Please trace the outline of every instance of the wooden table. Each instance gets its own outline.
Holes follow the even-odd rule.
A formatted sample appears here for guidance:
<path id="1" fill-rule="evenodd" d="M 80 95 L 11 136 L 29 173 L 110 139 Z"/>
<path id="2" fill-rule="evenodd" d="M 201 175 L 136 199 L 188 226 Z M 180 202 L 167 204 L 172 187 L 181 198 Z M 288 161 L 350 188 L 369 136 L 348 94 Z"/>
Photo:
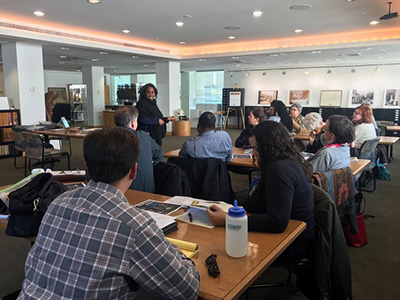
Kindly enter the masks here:
<path id="1" fill-rule="evenodd" d="M 84 129 L 80 131 L 76 132 L 73 132 L 67 129 L 57 129 L 45 130 L 41 130 L 29 131 L 36 134 L 38 134 L 53 136 L 66 137 L 83 139 L 88 133 L 94 130 L 98 130 L 100 128 L 92 128 L 88 129 Z"/>
<path id="2" fill-rule="evenodd" d="M 270 265 L 300 234 L 306 227 L 305 223 L 300 221 L 290 220 L 287 228 L 284 233 L 278 234 L 254 232 L 249 232 L 248 237 L 248 255 L 242 258 L 230 258 L 225 251 L 225 227 L 216 227 L 212 229 L 196 226 L 180 222 L 178 231 L 168 234 L 169 237 L 175 238 L 197 243 L 199 247 L 199 253 L 193 258 L 200 275 L 200 299 L 237 299 Z M 131 204 L 136 204 L 148 199 L 164 201 L 170 197 L 131 190 L 128 190 L 125 194 Z M 211 254 L 216 254 L 221 275 L 217 278 L 209 277 L 205 263 L 205 259 Z M 7 220 L 0 220 L 0 229 L 5 230 L 7 224 Z"/>
<path id="3" fill-rule="evenodd" d="M 257 168 L 257 164 L 253 163 L 253 159 L 249 158 L 235 158 L 228 162 L 227 163 L 227 164 L 236 166 L 240 166 L 253 168 Z M 353 161 L 353 159 L 350 163 L 350 167 L 351 167 L 353 171 L 353 175 L 355 176 L 361 172 L 370 162 L 369 160 L 365 159 L 358 159 L 357 161 Z M 168 151 L 170 152 L 164 152 L 164 157 L 178 157 L 180 149 L 176 149 L 178 150 Z M 233 147 L 233 154 L 242 154 L 244 153 L 244 149 L 235 147 Z"/>
<path id="4" fill-rule="evenodd" d="M 393 146 L 399 139 L 399 137 L 383 136 L 379 136 L 380 139 L 379 142 L 380 145 L 385 145 L 387 152 L 388 161 L 391 162 L 393 159 Z"/>
<path id="5" fill-rule="evenodd" d="M 386 130 L 389 131 L 400 131 L 400 126 L 398 125 L 394 125 L 392 126 L 386 126 Z"/>

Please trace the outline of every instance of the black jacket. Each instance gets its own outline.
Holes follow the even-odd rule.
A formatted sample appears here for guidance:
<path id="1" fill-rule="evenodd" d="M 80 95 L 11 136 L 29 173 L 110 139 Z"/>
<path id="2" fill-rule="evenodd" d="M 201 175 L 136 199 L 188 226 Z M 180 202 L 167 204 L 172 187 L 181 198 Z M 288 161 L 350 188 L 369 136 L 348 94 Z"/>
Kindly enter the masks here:
<path id="1" fill-rule="evenodd" d="M 182 169 L 175 165 L 170 163 L 165 162 L 161 162 L 154 166 L 154 172 L 155 192 L 158 194 L 170 196 L 191 196 L 190 188 L 188 180 L 186 174 Z"/>
<path id="2" fill-rule="evenodd" d="M 250 145 L 249 138 L 251 130 L 254 127 L 250 125 L 244 129 L 241 133 L 239 137 L 236 139 L 235 143 L 235 147 L 237 147 L 241 148 L 245 146 L 249 146 Z"/>

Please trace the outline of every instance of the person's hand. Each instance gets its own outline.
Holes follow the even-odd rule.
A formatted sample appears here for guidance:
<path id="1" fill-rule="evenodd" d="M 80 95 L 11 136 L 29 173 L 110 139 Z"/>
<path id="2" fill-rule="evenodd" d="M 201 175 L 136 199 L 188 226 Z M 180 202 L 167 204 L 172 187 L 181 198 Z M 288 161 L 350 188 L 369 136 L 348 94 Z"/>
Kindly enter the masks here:
<path id="1" fill-rule="evenodd" d="M 159 125 L 161 126 L 165 124 L 165 123 L 163 119 L 159 119 Z"/>
<path id="2" fill-rule="evenodd" d="M 170 116 L 166 119 L 168 119 L 168 121 L 175 121 L 175 117 L 174 116 Z"/>
<path id="3" fill-rule="evenodd" d="M 309 144 L 312 145 L 313 145 L 316 137 L 316 133 L 315 135 L 314 131 L 311 131 L 309 135 Z"/>
<path id="4" fill-rule="evenodd" d="M 225 225 L 226 213 L 219 207 L 215 205 L 213 205 L 209 207 L 206 212 L 209 219 L 212 224 L 218 226 L 223 226 Z"/>

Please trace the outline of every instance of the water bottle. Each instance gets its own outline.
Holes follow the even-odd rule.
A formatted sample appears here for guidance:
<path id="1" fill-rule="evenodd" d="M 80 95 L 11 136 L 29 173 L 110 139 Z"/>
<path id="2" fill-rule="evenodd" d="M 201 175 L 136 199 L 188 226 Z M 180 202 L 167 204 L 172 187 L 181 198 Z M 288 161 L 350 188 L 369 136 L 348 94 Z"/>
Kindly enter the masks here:
<path id="1" fill-rule="evenodd" d="M 247 216 L 243 207 L 238 207 L 237 200 L 234 200 L 234 207 L 229 208 L 228 213 L 226 217 L 226 253 L 231 257 L 237 258 L 245 256 L 247 254 L 248 242 L 248 227 Z"/>

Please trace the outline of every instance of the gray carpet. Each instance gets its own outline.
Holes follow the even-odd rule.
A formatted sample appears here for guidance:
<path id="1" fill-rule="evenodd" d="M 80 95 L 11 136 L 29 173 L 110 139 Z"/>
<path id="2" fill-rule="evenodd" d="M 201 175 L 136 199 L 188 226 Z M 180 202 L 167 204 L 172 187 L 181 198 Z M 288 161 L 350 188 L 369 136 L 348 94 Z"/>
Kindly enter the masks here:
<path id="1" fill-rule="evenodd" d="M 377 181 L 377 190 L 373 193 L 364 193 L 367 200 L 366 214 L 374 215 L 375 218 L 365 219 L 368 236 L 368 244 L 360 248 L 348 247 L 352 266 L 353 288 L 354 299 L 364 299 L 368 300 L 383 299 L 400 299 L 400 286 L 399 282 L 400 274 L 400 234 L 396 231 L 400 230 L 400 202 L 399 198 L 400 186 L 400 145 L 395 145 L 394 150 L 394 159 L 388 166 L 392 179 L 391 181 Z M 24 260 L 30 247 L 30 242 L 21 238 L 8 237 L 0 231 L 0 266 L 2 273 L 0 277 L 0 297 L 21 288 L 23 277 Z M 281 288 L 266 288 L 248 291 L 248 299 L 306 299 L 296 289 L 293 283 L 288 286 Z M 0 167 L 1 173 L 0 186 L 14 183 L 24 177 L 24 169 L 14 169 L 12 157 L 7 159 L 0 159 Z M 243 200 L 247 194 L 246 189 L 248 184 L 246 175 L 231 174 L 233 189 L 240 192 L 236 193 L 237 200 Z M 75 139 L 73 143 L 73 154 L 71 158 L 71 168 L 84 168 L 82 153 L 82 141 Z M 163 150 L 167 151 L 179 148 L 186 138 L 182 137 L 168 136 L 163 141 Z M 264 274 L 260 280 L 269 282 L 282 274 L 281 270 L 270 269 Z M 229 132 L 233 140 L 240 134 L 239 130 L 230 129 Z M 55 169 L 66 168 L 66 161 L 57 164 Z M 24 165 L 21 156 L 18 161 L 20 166 Z M 196 130 L 191 130 L 193 136 Z"/>

